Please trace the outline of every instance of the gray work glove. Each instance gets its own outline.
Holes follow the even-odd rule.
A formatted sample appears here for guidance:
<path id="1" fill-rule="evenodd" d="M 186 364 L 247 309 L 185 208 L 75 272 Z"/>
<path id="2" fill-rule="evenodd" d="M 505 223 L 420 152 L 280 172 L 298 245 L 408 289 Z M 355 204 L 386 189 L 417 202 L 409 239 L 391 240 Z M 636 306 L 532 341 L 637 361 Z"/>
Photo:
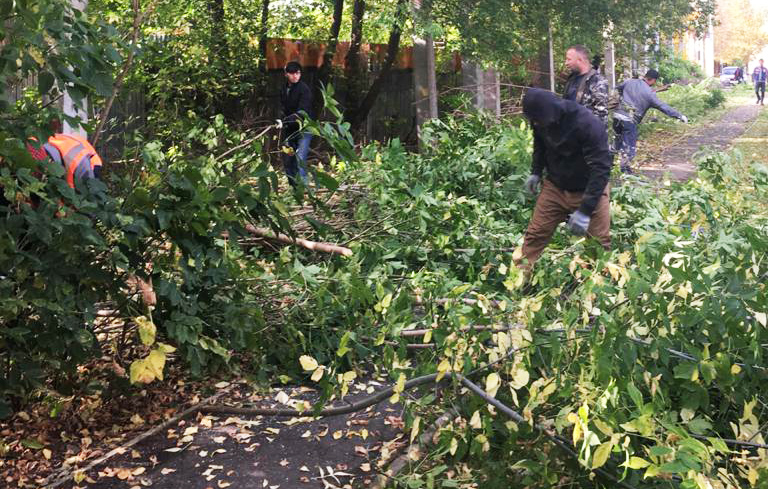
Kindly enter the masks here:
<path id="1" fill-rule="evenodd" d="M 688 123 L 688 118 L 684 115 L 682 115 L 680 119 L 683 123 Z"/>
<path id="2" fill-rule="evenodd" d="M 566 226 L 571 233 L 578 236 L 585 236 L 590 223 L 591 217 L 577 210 L 571 214 Z"/>
<path id="3" fill-rule="evenodd" d="M 539 190 L 539 186 L 541 178 L 540 176 L 532 174 L 530 175 L 525 183 L 525 189 L 529 194 L 533 195 L 537 194 Z"/>

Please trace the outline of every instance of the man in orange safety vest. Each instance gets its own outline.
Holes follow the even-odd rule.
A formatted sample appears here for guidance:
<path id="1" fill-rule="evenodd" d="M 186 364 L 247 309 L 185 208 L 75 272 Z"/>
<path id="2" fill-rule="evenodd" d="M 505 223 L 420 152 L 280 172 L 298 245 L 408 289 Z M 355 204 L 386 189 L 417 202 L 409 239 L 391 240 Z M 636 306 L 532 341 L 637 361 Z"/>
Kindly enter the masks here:
<path id="1" fill-rule="evenodd" d="M 102 160 L 93 147 L 86 139 L 78 135 L 58 133 L 50 137 L 47 142 L 37 149 L 28 143 L 27 149 L 36 161 L 43 161 L 48 158 L 63 166 L 67 183 L 71 188 L 75 188 L 75 182 L 91 178 L 99 178 L 102 167 Z"/>

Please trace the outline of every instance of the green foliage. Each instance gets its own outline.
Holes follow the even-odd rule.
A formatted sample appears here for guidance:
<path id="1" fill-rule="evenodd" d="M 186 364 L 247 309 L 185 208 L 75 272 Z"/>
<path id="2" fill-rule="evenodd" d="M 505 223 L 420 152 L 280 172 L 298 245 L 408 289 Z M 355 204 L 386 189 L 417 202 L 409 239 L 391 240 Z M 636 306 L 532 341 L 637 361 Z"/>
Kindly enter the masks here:
<path id="1" fill-rule="evenodd" d="M 765 415 L 754 400 L 763 401 L 761 391 L 767 299 L 764 285 L 767 213 L 761 197 L 763 167 L 741 172 L 740 155 L 710 155 L 701 161 L 699 181 L 653 189 L 634 181 L 613 188 L 614 252 L 594 252 L 586 242 L 557 233 L 525 290 L 507 249 L 519 244 L 532 207 L 519 189 L 528 169 L 530 136 L 524 126 L 492 125 L 480 117 L 444 120 L 428 127 L 423 155 L 408 154 L 397 142 L 366 147 L 359 163 L 336 166 L 342 181 L 364 183 L 369 192 L 350 205 L 361 233 L 350 230 L 355 257 L 314 268 L 304 278 L 320 286 L 316 295 L 304 292 L 302 308 L 294 310 L 288 321 L 302 331 L 306 347 L 316 361 L 306 375 L 322 370 L 320 385 L 328 392 L 345 384 L 338 376 L 364 360 L 388 371 L 393 381 L 431 372 L 468 371 L 509 354 L 509 359 L 477 380 L 532 423 L 544 425 L 573 443 L 580 458 L 574 463 L 541 440 L 529 425 L 511 423 L 499 413 L 489 413 L 483 401 L 447 386 L 439 403 L 433 398 L 408 404 L 409 428 L 418 431 L 448 404 L 460 407 L 462 414 L 438 431 L 434 459 L 399 480 L 411 487 L 426 487 L 451 465 L 457 475 L 448 483 L 472 481 L 486 488 L 567 480 L 579 487 L 579 466 L 605 469 L 635 485 L 680 477 L 685 488 L 692 484 L 732 484 L 759 476 L 754 463 L 734 454 L 716 437 L 753 436 Z M 402 330 L 422 328 L 430 332 L 415 342 L 434 343 L 434 349 L 406 350 Z M 511 331 L 467 331 L 464 327 L 515 325 Z M 297 272 L 291 257 L 284 262 Z"/>
<path id="2" fill-rule="evenodd" d="M 55 370 L 54 387 L 60 389 L 76 367 L 99 353 L 96 305 L 109 301 L 126 318 L 143 313 L 143 308 L 124 287 L 130 275 L 153 276 L 158 303 L 154 318 L 164 336 L 180 347 L 180 353 L 196 374 L 212 362 L 227 361 L 232 350 L 259 348 L 254 333 L 262 321 L 257 297 L 243 282 L 259 277 L 259 267 L 243 266 L 244 253 L 235 238 L 244 234 L 244 222 L 274 224 L 282 212 L 270 201 L 277 179 L 266 162 L 240 151 L 223 160 L 174 151 L 174 158 L 165 158 L 155 143 L 145 145 L 143 173 L 131 171 L 122 178 L 116 175 L 110 186 L 118 190 L 117 198 L 108 195 L 102 182 L 88 181 L 92 196 L 71 190 L 60 176 L 62 169 L 51 166 L 41 180 L 19 141 L 17 152 L 2 168 L 2 187 L 7 204 L 1 206 L 3 240 L 0 269 L 7 271 L 0 315 L 4 370 L 3 395 L 19 395 L 39 386 Z M 217 149 L 217 141 L 244 136 L 226 132 L 220 118 L 210 126 L 202 125 L 189 133 L 190 139 Z"/>
<path id="3" fill-rule="evenodd" d="M 29 5 L 16 2 L 5 2 L 0 9 L 0 15 L 4 19 L 4 28 L 0 33 L 0 110 L 5 114 L 0 120 L 0 158 L 10 150 L 4 141 L 11 137 L 43 136 L 45 132 L 37 129 L 44 95 L 53 101 L 60 97 L 65 86 L 76 104 L 80 105 L 85 97 L 91 95 L 106 95 L 111 93 L 113 67 L 122 60 L 118 50 L 121 43 L 114 29 L 106 24 L 93 24 L 80 12 L 72 8 L 69 2 L 62 0 L 41 0 Z M 37 79 L 34 88 L 35 110 L 19 112 L 19 108 L 8 103 L 7 91 L 16 88 L 28 78 Z M 47 115 L 58 115 L 56 110 L 48 108 Z M 77 125 L 79 121 L 71 120 L 72 125 Z"/>
<path id="4" fill-rule="evenodd" d="M 664 84 L 682 82 L 688 83 L 702 79 L 704 75 L 699 65 L 688 60 L 682 58 L 667 49 L 662 49 L 658 63 L 659 81 Z"/>

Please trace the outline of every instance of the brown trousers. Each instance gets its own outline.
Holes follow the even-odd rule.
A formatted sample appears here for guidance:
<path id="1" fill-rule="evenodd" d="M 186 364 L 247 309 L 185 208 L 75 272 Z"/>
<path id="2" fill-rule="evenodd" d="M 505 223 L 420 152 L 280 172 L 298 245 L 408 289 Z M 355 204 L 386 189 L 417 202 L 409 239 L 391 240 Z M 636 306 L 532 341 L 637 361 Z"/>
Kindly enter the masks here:
<path id="1" fill-rule="evenodd" d="M 533 215 L 525 234 L 522 250 L 522 259 L 518 261 L 518 266 L 524 269 L 530 270 L 549 242 L 558 224 L 566 220 L 569 214 L 577 210 L 582 202 L 582 192 L 572 192 L 561 190 L 548 180 L 544 178 L 540 194 L 537 199 Z M 605 249 L 610 249 L 611 242 L 610 235 L 610 183 L 605 189 L 592 215 L 587 232 L 588 235 L 598 240 Z"/>

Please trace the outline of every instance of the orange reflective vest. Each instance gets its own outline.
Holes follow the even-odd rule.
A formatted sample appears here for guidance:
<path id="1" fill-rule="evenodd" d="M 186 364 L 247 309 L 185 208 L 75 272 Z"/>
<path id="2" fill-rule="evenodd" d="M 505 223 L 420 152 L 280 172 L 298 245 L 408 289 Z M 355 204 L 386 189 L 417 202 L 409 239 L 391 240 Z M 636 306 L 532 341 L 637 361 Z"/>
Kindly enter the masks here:
<path id="1" fill-rule="evenodd" d="M 75 179 L 84 179 L 97 177 L 102 165 L 102 161 L 91 144 L 85 139 L 77 135 L 65 134 L 58 133 L 50 137 L 47 143 L 43 145 L 46 151 L 53 160 L 64 166 L 66 173 L 66 181 L 71 188 L 75 188 Z"/>

